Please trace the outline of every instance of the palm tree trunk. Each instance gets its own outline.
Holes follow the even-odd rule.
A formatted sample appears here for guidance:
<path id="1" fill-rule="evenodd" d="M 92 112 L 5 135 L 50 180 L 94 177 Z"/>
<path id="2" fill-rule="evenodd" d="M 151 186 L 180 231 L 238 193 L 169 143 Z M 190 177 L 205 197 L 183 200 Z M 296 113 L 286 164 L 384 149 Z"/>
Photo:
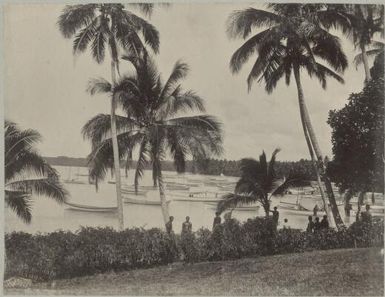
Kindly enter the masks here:
<path id="1" fill-rule="evenodd" d="M 318 184 L 325 211 L 328 215 L 328 205 L 326 204 L 325 197 L 324 189 L 323 188 L 322 183 L 317 167 L 316 163 L 313 149 L 308 133 L 303 114 L 304 113 L 300 112 L 301 119 L 301 123 L 303 128 L 304 133 L 306 142 L 308 147 L 309 153 L 311 157 L 312 165 L 315 172 L 316 173 L 317 183 Z"/>
<path id="2" fill-rule="evenodd" d="M 300 79 L 299 67 L 294 65 L 294 74 L 296 82 L 298 94 L 298 98 L 301 116 L 301 120 L 307 131 L 309 139 L 316 155 L 318 163 L 316 167 L 319 175 L 324 182 L 329 200 L 334 220 L 337 228 L 341 228 L 344 224 L 340 215 L 336 202 L 332 188 L 330 180 L 327 176 L 325 171 L 325 167 L 323 161 L 323 157 L 316 137 L 313 129 L 308 111 L 305 103 L 303 91 Z"/>
<path id="3" fill-rule="evenodd" d="M 366 83 L 370 81 L 371 79 L 370 69 L 367 55 L 366 50 L 366 48 L 364 44 L 361 44 L 360 47 L 362 56 L 363 66 L 364 64 L 365 77 L 365 81 Z"/>
<path id="4" fill-rule="evenodd" d="M 111 103 L 111 134 L 113 151 L 114 167 L 115 173 L 117 202 L 118 214 L 118 227 L 121 232 L 124 228 L 123 207 L 123 203 L 121 193 L 121 181 L 120 166 L 119 151 L 117 137 L 116 123 L 116 119 L 115 115 L 116 105 L 115 98 L 112 98 Z M 111 69 L 112 83 L 114 87 L 116 83 L 115 70 L 115 63 L 113 60 L 111 63 Z"/>
<path id="5" fill-rule="evenodd" d="M 168 206 L 164 189 L 164 187 L 161 170 L 159 170 L 158 175 L 158 184 L 160 196 L 161 206 L 162 213 L 165 225 L 169 220 L 169 216 L 170 217 L 169 213 Z"/>

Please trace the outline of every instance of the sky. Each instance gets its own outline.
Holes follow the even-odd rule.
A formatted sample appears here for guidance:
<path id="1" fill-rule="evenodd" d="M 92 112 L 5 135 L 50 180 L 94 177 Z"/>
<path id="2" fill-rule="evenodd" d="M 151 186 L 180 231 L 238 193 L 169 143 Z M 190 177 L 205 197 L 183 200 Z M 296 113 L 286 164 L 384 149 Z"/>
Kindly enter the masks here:
<path id="1" fill-rule="evenodd" d="M 167 78 L 177 60 L 181 59 L 190 66 L 190 72 L 183 84 L 184 89 L 192 89 L 205 100 L 207 113 L 215 116 L 223 123 L 224 135 L 224 153 L 222 158 L 237 159 L 248 157 L 257 158 L 264 149 L 269 156 L 276 147 L 282 148 L 278 160 L 297 160 L 309 157 L 300 121 L 296 85 L 287 86 L 283 80 L 272 94 L 266 94 L 263 84 L 255 82 L 250 92 L 247 91 L 246 78 L 256 57 L 252 58 L 239 74 L 233 75 L 229 68 L 229 60 L 234 51 L 243 44 L 243 40 L 230 40 L 226 34 L 226 20 L 232 11 L 250 7 L 261 8 L 261 4 L 252 5 L 227 3 L 207 4 L 201 3 L 187 4 L 175 3 L 168 7 L 157 7 L 149 20 L 160 32 L 160 53 L 155 58 L 163 79 Z M 87 82 L 92 78 L 99 77 L 110 79 L 110 70 L 108 61 L 101 65 L 96 63 L 88 52 L 75 58 L 72 54 L 72 40 L 63 38 L 56 22 L 64 6 L 56 4 L 7 4 L 4 10 L 4 59 L 5 63 L 4 82 L 4 103 L 5 118 L 18 123 L 20 127 L 36 129 L 44 138 L 37 148 L 43 156 L 55 156 L 86 157 L 90 151 L 90 143 L 82 138 L 81 128 L 89 119 L 99 113 L 109 113 L 109 98 L 101 95 L 92 97 L 86 93 Z M 349 61 L 349 68 L 344 72 L 345 85 L 329 79 L 327 89 L 323 90 L 316 79 L 311 79 L 303 72 L 302 79 L 305 96 L 315 131 L 324 154 L 332 157 L 331 130 L 327 123 L 329 110 L 339 109 L 345 105 L 350 94 L 362 90 L 365 73 L 361 66 L 357 70 L 351 63 L 356 52 L 350 42 L 341 37 L 342 44 Z M 122 63 L 122 71 L 130 69 Z"/>

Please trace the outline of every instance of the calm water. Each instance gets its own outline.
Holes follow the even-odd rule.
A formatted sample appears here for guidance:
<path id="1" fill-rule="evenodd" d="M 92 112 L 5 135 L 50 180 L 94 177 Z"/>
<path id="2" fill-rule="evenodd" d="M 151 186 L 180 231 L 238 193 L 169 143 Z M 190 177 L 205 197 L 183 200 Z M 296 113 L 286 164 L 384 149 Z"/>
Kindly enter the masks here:
<path id="1" fill-rule="evenodd" d="M 87 212 L 72 209 L 65 205 L 61 205 L 50 199 L 43 197 L 34 197 L 31 224 L 25 224 L 9 209 L 5 209 L 5 232 L 22 231 L 31 233 L 42 232 L 50 232 L 58 229 L 76 231 L 80 226 L 105 227 L 103 226 L 117 227 L 116 213 Z M 115 185 L 106 181 L 100 184 L 97 193 L 94 186 L 87 184 L 87 168 L 64 167 L 58 166 L 56 168 L 60 174 L 62 179 L 76 179 L 86 182 L 85 184 L 75 184 L 65 183 L 66 189 L 70 192 L 69 202 L 88 205 L 107 206 L 116 206 Z M 211 228 L 215 211 L 213 207 L 202 202 L 172 201 L 169 206 L 170 214 L 175 217 L 174 224 L 175 231 L 179 232 L 185 217 L 190 216 L 194 231 L 202 227 Z M 147 228 L 164 226 L 160 206 L 138 205 L 124 203 L 124 218 L 126 227 L 142 227 Z M 205 189 L 212 190 L 215 186 L 203 186 L 203 182 L 215 183 L 214 179 L 217 179 L 220 185 L 236 182 L 237 178 L 229 177 L 220 177 L 186 174 L 180 175 L 170 172 L 164 172 L 164 180 L 170 182 L 194 184 L 199 185 L 190 189 Z M 281 225 L 284 218 L 288 218 L 288 225 L 293 228 L 307 228 L 307 214 L 294 214 L 279 208 Z M 262 206 L 258 211 L 234 211 L 232 216 L 241 221 L 257 216 L 265 216 Z M 141 185 L 152 185 L 151 172 L 147 171 L 141 181 Z M 273 198 L 272 206 L 278 205 L 280 200 L 295 201 L 295 196 L 287 197 Z M 122 171 L 123 184 L 133 185 L 133 171 L 131 171 L 126 179 Z M 147 193 L 147 199 L 159 199 L 159 194 L 156 190 L 152 190 Z M 179 192 L 187 197 L 189 191 Z M 339 211 L 343 216 L 343 207 Z M 168 199 L 173 200 L 169 194 Z"/>

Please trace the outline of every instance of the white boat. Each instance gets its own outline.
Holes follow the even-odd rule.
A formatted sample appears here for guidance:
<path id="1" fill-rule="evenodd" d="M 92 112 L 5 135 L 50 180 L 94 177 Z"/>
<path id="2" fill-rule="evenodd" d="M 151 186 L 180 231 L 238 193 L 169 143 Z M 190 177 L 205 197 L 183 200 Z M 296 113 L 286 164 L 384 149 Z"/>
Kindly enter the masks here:
<path id="1" fill-rule="evenodd" d="M 232 210 L 235 211 L 257 211 L 260 207 L 260 205 L 249 205 L 246 204 L 242 205 L 238 205 Z M 217 208 L 217 203 L 209 202 L 205 202 L 205 204 L 209 205 L 210 208 L 216 210 Z"/>
<path id="2" fill-rule="evenodd" d="M 126 197 L 122 200 L 126 203 L 134 204 L 147 205 L 156 205 L 160 206 L 161 204 L 160 200 L 156 200 L 140 199 L 130 198 Z M 169 204 L 171 201 L 169 200 L 165 203 Z"/>
<path id="3" fill-rule="evenodd" d="M 67 179 L 63 181 L 64 183 L 69 184 L 86 184 L 85 182 L 75 179 Z"/>
<path id="4" fill-rule="evenodd" d="M 172 183 L 172 184 L 167 183 L 166 185 L 166 189 L 169 190 L 174 190 L 181 191 L 185 190 L 185 191 L 189 190 L 189 187 L 181 184 Z"/>
<path id="5" fill-rule="evenodd" d="M 286 212 L 295 213 L 293 214 L 302 215 L 311 216 L 314 214 L 313 210 L 308 209 L 303 206 L 299 203 L 286 202 L 282 201 L 281 201 L 278 207 L 278 209 L 282 209 Z M 319 210 L 317 212 L 317 216 L 321 216 L 326 215 L 325 211 Z"/>
<path id="6" fill-rule="evenodd" d="M 117 210 L 117 207 L 108 206 L 104 206 L 86 205 L 68 202 L 64 202 L 64 204 L 68 206 L 72 209 L 76 210 L 92 212 L 113 212 Z"/>
<path id="7" fill-rule="evenodd" d="M 121 191 L 122 194 L 130 195 L 141 196 L 146 196 L 148 191 L 138 190 L 136 193 L 134 189 L 132 189 L 122 188 Z"/>

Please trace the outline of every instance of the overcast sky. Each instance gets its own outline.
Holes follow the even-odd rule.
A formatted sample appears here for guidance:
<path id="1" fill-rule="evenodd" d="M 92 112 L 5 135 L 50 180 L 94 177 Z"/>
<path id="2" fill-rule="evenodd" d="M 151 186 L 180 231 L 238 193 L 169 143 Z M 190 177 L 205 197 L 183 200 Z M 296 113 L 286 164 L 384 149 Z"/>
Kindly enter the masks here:
<path id="1" fill-rule="evenodd" d="M 239 159 L 243 157 L 257 157 L 263 149 L 269 154 L 278 146 L 282 149 L 278 160 L 296 160 L 309 157 L 301 126 L 295 85 L 286 86 L 283 80 L 271 95 L 265 92 L 263 85 L 255 83 L 251 91 L 247 92 L 246 78 L 252 65 L 245 66 L 242 72 L 237 75 L 232 75 L 228 67 L 231 54 L 242 44 L 242 40 L 229 40 L 226 34 L 225 25 L 228 15 L 234 10 L 251 6 L 242 4 L 198 4 L 174 4 L 169 8 L 156 8 L 150 21 L 160 31 L 160 54 L 155 58 L 164 78 L 168 76 L 175 62 L 180 58 L 189 64 L 191 71 L 184 84 L 185 89 L 193 89 L 206 101 L 207 113 L 217 116 L 224 124 L 224 159 Z M 89 51 L 75 59 L 72 54 L 72 40 L 65 39 L 61 36 L 56 23 L 64 5 L 48 4 L 8 5 L 5 10 L 4 42 L 5 52 L 5 117 L 17 123 L 23 128 L 32 128 L 37 130 L 43 135 L 43 142 L 38 146 L 40 153 L 46 156 L 54 156 L 63 155 L 75 157 L 85 157 L 90 151 L 89 143 L 83 140 L 80 131 L 85 122 L 97 113 L 109 113 L 109 100 L 102 96 L 92 97 L 85 92 L 88 80 L 93 77 L 111 78 L 107 61 L 102 67 L 92 60 Z M 343 38 L 343 46 L 351 65 L 344 75 L 345 85 L 329 80 L 327 91 L 323 90 L 317 80 L 311 80 L 303 73 L 303 85 L 309 111 L 324 154 L 331 156 L 331 131 L 326 122 L 329 110 L 341 108 L 345 104 L 350 93 L 359 91 L 363 88 L 364 73 L 362 68 L 356 69 L 351 63 L 355 53 L 353 46 Z"/>

